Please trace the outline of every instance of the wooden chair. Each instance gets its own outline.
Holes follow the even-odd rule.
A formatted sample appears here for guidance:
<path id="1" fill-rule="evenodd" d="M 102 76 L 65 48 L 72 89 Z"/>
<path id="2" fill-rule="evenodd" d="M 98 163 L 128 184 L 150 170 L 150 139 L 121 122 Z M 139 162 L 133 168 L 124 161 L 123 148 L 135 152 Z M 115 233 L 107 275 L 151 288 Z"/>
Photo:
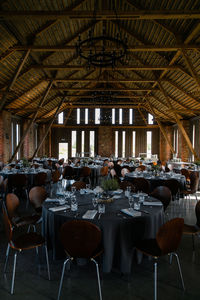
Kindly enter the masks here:
<path id="1" fill-rule="evenodd" d="M 185 198 L 189 197 L 190 200 L 190 195 L 195 195 L 196 199 L 197 202 L 198 200 L 196 192 L 198 191 L 199 179 L 199 178 L 196 172 L 191 172 L 190 175 L 190 189 L 188 189 L 184 191 L 183 190 L 183 194 L 187 197 Z"/>
<path id="2" fill-rule="evenodd" d="M 100 171 L 100 176 L 104 177 L 108 175 L 108 166 L 105 166 L 101 168 Z"/>
<path id="3" fill-rule="evenodd" d="M 5 263 L 4 268 L 4 272 L 5 274 L 9 255 L 10 248 L 11 248 L 15 251 L 14 258 L 13 270 L 12 277 L 11 289 L 10 291 L 12 295 L 14 292 L 15 274 L 17 257 L 17 253 L 21 253 L 23 251 L 35 248 L 36 249 L 40 246 L 44 245 L 45 247 L 46 258 L 48 275 L 48 279 L 50 280 L 50 273 L 48 255 L 47 246 L 46 248 L 45 240 L 43 236 L 34 232 L 26 233 L 20 235 L 19 234 L 17 238 L 13 238 L 13 228 L 11 223 L 8 217 L 5 207 L 3 207 L 3 216 L 5 227 L 8 243 L 8 247 L 7 247 Z"/>
<path id="4" fill-rule="evenodd" d="M 154 260 L 154 300 L 157 300 L 157 262 L 160 257 L 166 255 L 170 255 L 170 262 L 175 255 L 177 261 L 183 289 L 185 290 L 185 287 L 179 260 L 177 253 L 175 252 L 177 249 L 180 243 L 183 231 L 184 219 L 180 218 L 175 218 L 165 223 L 158 231 L 155 239 L 147 239 L 139 241 L 136 245 L 136 249 L 140 251 L 144 254 L 153 258 Z"/>
<path id="5" fill-rule="evenodd" d="M 45 172 L 41 172 L 37 174 L 36 174 L 34 178 L 34 186 L 45 186 L 46 184 L 47 177 L 47 173 Z"/>
<path id="6" fill-rule="evenodd" d="M 67 263 L 72 261 L 77 258 L 85 258 L 95 263 L 96 267 L 97 277 L 98 281 L 99 295 L 100 300 L 102 300 L 101 285 L 100 283 L 99 268 L 98 264 L 95 258 L 101 255 L 103 251 L 101 247 L 101 230 L 94 224 L 84 220 L 73 220 L 63 224 L 60 231 L 61 243 L 62 243 L 67 256 L 67 259 L 64 261 L 63 266 L 61 278 L 59 288 L 57 300 L 59 300 L 63 283 L 64 274 L 65 272 L 65 268 Z"/>
<path id="7" fill-rule="evenodd" d="M 58 182 L 60 178 L 61 174 L 60 174 L 59 170 L 56 170 L 52 172 L 52 182 L 53 184 Z"/>
<path id="8" fill-rule="evenodd" d="M 85 189 L 86 187 L 86 183 L 81 181 L 76 181 L 78 182 L 74 182 L 71 186 L 71 188 L 74 187 L 77 189 L 75 190 Z"/>
<path id="9" fill-rule="evenodd" d="M 164 182 L 164 186 L 168 187 L 170 190 L 172 195 L 172 199 L 175 200 L 176 200 L 177 196 L 179 195 L 180 189 L 180 184 L 178 180 L 172 178 L 172 179 L 165 180 Z"/>
<path id="10" fill-rule="evenodd" d="M 184 169 L 181 169 L 181 174 L 185 176 L 186 180 L 186 182 L 189 186 L 190 182 L 190 172 L 186 169 L 182 168 Z"/>
<path id="11" fill-rule="evenodd" d="M 183 230 L 183 234 L 187 235 L 191 235 L 192 236 L 192 240 L 193 256 L 194 259 L 195 255 L 195 236 L 200 237 L 200 201 L 198 201 L 195 207 L 195 211 L 196 217 L 197 220 L 196 225 L 192 225 L 184 224 Z"/>
<path id="12" fill-rule="evenodd" d="M 141 191 L 145 193 L 149 194 L 150 190 L 150 184 L 147 179 L 140 177 L 142 178 L 133 178 L 133 182 L 132 182 L 135 188 L 135 190 L 136 192 Z"/>
<path id="13" fill-rule="evenodd" d="M 80 180 L 90 184 L 91 186 L 91 181 L 90 177 L 91 173 L 91 168 L 84 166 L 86 167 L 82 167 L 80 171 Z"/>
<path id="14" fill-rule="evenodd" d="M 135 192 L 135 186 L 130 182 L 125 180 L 125 181 L 120 182 L 120 190 L 121 188 L 124 192 L 128 186 L 129 187 L 131 188 L 131 192 Z"/>
<path id="15" fill-rule="evenodd" d="M 24 174 L 12 174 L 14 175 L 10 176 L 9 182 L 9 186 L 12 188 L 12 192 L 17 193 L 19 195 L 21 195 L 24 191 L 28 202 L 28 183 L 27 176 Z"/>
<path id="16" fill-rule="evenodd" d="M 137 167 L 136 171 L 142 171 L 142 172 L 146 170 L 146 166 L 142 165 L 141 165 Z"/>
<path id="17" fill-rule="evenodd" d="M 172 198 L 172 196 L 171 192 L 169 188 L 165 186 L 160 186 L 156 187 L 153 191 L 153 192 L 149 193 L 151 194 L 149 195 L 153 197 L 156 198 L 162 202 L 164 208 L 164 212 L 168 206 L 169 205 Z"/>
<path id="18" fill-rule="evenodd" d="M 74 173 L 74 169 L 70 166 L 65 166 L 63 172 L 63 178 L 66 179 L 70 180 L 74 179 L 75 174 Z"/>

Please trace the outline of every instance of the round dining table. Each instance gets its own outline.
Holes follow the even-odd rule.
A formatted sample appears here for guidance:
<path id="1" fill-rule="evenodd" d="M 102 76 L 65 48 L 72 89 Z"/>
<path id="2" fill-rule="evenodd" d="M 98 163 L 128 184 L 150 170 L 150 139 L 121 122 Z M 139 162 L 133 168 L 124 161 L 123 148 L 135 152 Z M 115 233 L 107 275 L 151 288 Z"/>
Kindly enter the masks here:
<path id="1" fill-rule="evenodd" d="M 100 214 L 97 212 L 94 218 L 86 220 L 96 224 L 101 229 L 102 235 L 102 240 L 104 251 L 102 258 L 102 270 L 107 273 L 115 269 L 123 273 L 130 273 L 133 260 L 134 246 L 138 239 L 147 238 L 155 238 L 157 232 L 164 221 L 164 212 L 162 204 L 158 200 L 148 196 L 148 200 L 144 202 L 153 200 L 159 204 L 155 206 L 149 202 L 148 205 L 141 205 L 140 211 L 134 211 L 134 216 L 131 216 L 124 213 L 120 210 L 129 208 L 128 200 L 123 192 L 113 196 L 112 201 L 114 202 L 105 203 L 105 213 Z M 82 194 L 75 192 L 78 203 L 78 209 L 75 213 L 70 210 L 70 201 L 68 206 L 60 206 L 57 198 L 52 199 L 48 198 L 43 205 L 42 220 L 42 230 L 47 242 L 48 249 L 52 255 L 53 260 L 64 258 L 65 254 L 60 239 L 60 229 L 62 224 L 73 219 L 83 219 L 83 217 L 88 210 L 94 210 L 92 202 L 92 198 L 95 194 L 89 193 Z"/>

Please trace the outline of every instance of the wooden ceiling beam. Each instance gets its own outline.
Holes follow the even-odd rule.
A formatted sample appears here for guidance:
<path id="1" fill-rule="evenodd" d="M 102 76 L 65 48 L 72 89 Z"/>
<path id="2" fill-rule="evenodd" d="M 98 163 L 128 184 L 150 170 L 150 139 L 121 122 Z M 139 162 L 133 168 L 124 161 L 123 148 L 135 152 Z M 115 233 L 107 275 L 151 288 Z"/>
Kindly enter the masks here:
<path id="1" fill-rule="evenodd" d="M 91 24 L 86 27 L 75 34 L 70 40 L 65 42 L 64 45 L 53 46 L 45 45 L 41 46 L 33 45 L 17 45 L 9 48 L 8 50 L 9 52 L 14 51 L 25 51 L 30 49 L 33 52 L 74 52 L 76 49 L 76 45 L 65 45 L 77 38 L 79 34 L 81 34 L 88 30 L 93 25 Z M 198 50 L 200 49 L 200 45 L 198 44 L 190 44 L 192 45 L 187 44 L 167 45 L 163 46 L 159 45 L 153 45 L 145 43 L 146 44 L 140 45 L 128 45 L 127 47 L 127 51 L 130 52 L 175 52 L 182 49 L 185 50 Z M 89 51 L 90 47 L 85 46 L 81 48 L 85 51 Z M 110 50 L 114 50 L 116 48 L 114 47 L 107 47 L 106 49 Z M 97 44 L 96 49 L 102 50 L 102 47 Z M 135 38 L 138 39 L 132 33 L 131 35 Z M 121 28 L 125 30 L 126 31 L 124 27 Z"/>
<path id="2" fill-rule="evenodd" d="M 175 112 L 173 107 L 161 83 L 159 82 L 158 81 L 158 85 L 165 98 L 167 103 L 168 103 L 169 108 L 172 112 L 176 121 L 177 124 L 188 146 L 188 147 L 194 156 L 196 160 L 199 160 L 199 158 L 196 152 L 193 147 L 189 137 L 180 119 L 179 115 Z"/>
<path id="3" fill-rule="evenodd" d="M 113 89 L 108 88 L 109 91 L 119 91 L 134 92 L 138 92 L 155 91 L 159 91 L 159 89 L 155 88 L 154 89 L 148 88 L 129 89 L 128 88 L 126 89 Z M 52 88 L 52 90 L 61 91 L 73 91 L 74 89 L 65 87 L 66 88 L 62 87 L 57 87 L 55 88 L 56 87 Z M 77 90 L 82 91 L 80 90 L 85 91 L 105 91 L 105 89 L 98 89 L 100 88 L 94 89 L 90 89 L 78 88 L 80 89 L 76 89 Z M 126 82 L 128 81 L 120 80 L 118 81 L 115 82 Z M 88 81 L 90 80 L 86 81 L 87 82 L 97 82 L 95 81 Z M 80 82 L 76 81 L 74 82 L 78 83 Z"/>
<path id="4" fill-rule="evenodd" d="M 78 10 L 74 11 L 56 10 L 47 11 L 22 10 L 24 11 L 16 10 L 1 10 L 0 15 L 1 19 L 11 19 L 15 18 L 19 19 L 28 18 L 37 19 L 42 17 L 46 17 L 49 19 L 67 19 L 65 18 L 82 20 L 90 19 L 94 19 L 94 11 L 83 10 L 79 11 Z M 175 19 L 200 19 L 200 10 L 196 10 L 150 10 L 128 11 L 123 11 L 117 10 L 117 20 L 153 20 L 160 19 L 168 20 Z M 97 11 L 95 15 L 95 20 L 116 20 L 116 13 L 114 10 L 110 11 L 106 10 Z"/>
<path id="5" fill-rule="evenodd" d="M 193 66 L 191 61 L 185 50 L 182 49 L 181 52 L 187 66 L 194 80 L 198 86 L 199 88 L 200 86 L 200 79 L 196 71 Z"/>

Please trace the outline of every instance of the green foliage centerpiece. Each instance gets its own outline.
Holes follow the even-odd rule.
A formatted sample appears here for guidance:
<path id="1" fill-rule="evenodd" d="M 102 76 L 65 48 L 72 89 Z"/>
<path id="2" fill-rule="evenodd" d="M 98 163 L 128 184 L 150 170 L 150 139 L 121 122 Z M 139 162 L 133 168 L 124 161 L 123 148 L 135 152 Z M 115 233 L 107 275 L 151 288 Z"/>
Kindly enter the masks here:
<path id="1" fill-rule="evenodd" d="M 101 186 L 105 192 L 113 191 L 118 189 L 119 187 L 118 181 L 115 179 L 107 179 L 106 181 L 106 179 L 102 181 Z"/>

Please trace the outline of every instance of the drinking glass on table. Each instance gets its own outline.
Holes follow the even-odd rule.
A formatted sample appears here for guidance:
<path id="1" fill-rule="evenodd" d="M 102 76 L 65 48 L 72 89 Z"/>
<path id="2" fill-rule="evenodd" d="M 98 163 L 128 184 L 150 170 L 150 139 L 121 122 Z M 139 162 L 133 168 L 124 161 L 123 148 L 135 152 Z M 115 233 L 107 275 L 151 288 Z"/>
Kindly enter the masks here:
<path id="1" fill-rule="evenodd" d="M 76 187 L 74 186 L 72 186 L 71 189 L 72 194 L 74 195 L 76 191 Z"/>
<path id="2" fill-rule="evenodd" d="M 140 194 L 138 194 L 134 196 L 134 208 L 135 210 L 139 210 L 140 208 L 139 195 Z"/>
<path id="3" fill-rule="evenodd" d="M 71 198 L 71 211 L 77 211 L 78 209 L 78 205 L 77 200 L 75 195 L 72 195 Z"/>
<path id="4" fill-rule="evenodd" d="M 95 208 L 96 208 L 98 204 L 98 200 L 97 197 L 93 197 L 92 199 L 92 203 L 94 207 Z"/>
<path id="5" fill-rule="evenodd" d="M 132 210 L 132 206 L 134 201 L 133 196 L 129 195 L 128 199 L 130 208 L 130 210 Z"/>

